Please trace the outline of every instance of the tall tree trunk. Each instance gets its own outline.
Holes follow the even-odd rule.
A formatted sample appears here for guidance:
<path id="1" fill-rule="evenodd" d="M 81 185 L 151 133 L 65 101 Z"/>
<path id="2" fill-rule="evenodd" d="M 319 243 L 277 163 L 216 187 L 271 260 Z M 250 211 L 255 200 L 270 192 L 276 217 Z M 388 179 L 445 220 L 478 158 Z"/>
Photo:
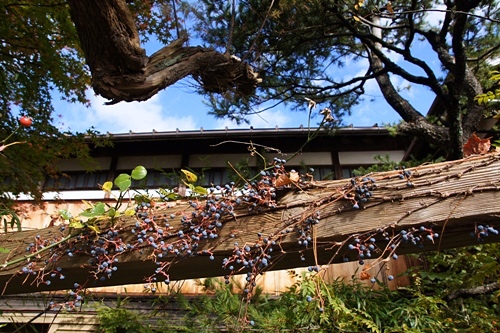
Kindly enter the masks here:
<path id="1" fill-rule="evenodd" d="M 75 24 L 86 59 L 92 74 L 92 86 L 96 92 L 114 103 L 121 101 L 145 101 L 161 90 L 190 75 L 200 82 L 206 91 L 221 93 L 231 90 L 238 94 L 245 96 L 252 94 L 260 80 L 257 75 L 249 65 L 236 58 L 203 47 L 183 47 L 184 39 L 177 40 L 148 57 L 141 47 L 138 32 L 131 13 L 127 7 L 125 0 L 69 0 L 71 18 Z"/>

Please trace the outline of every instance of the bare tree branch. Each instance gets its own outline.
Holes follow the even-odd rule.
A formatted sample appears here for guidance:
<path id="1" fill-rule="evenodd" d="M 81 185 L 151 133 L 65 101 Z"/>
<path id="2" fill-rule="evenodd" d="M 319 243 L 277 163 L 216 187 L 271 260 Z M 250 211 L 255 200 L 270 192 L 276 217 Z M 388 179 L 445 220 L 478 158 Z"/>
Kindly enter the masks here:
<path id="1" fill-rule="evenodd" d="M 453 292 L 446 296 L 444 300 L 449 301 L 462 297 L 473 297 L 479 295 L 487 294 L 500 289 L 500 283 L 498 282 L 494 282 L 489 284 L 476 287 L 467 289 L 460 289 Z"/>

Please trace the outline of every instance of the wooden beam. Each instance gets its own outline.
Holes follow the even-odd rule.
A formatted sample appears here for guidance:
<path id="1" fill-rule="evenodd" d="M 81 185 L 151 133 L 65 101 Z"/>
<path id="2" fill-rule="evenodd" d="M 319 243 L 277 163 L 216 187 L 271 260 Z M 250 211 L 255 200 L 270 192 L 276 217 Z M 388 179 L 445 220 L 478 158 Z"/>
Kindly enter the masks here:
<path id="1" fill-rule="evenodd" d="M 0 246 L 10 251 L 0 254 L 0 277 L 1 295 L 48 290 L 70 289 L 77 283 L 85 287 L 119 285 L 149 281 L 163 282 L 166 278 L 176 280 L 217 276 L 240 273 L 283 269 L 364 259 L 360 255 L 368 256 L 365 249 L 373 248 L 370 252 L 371 258 L 385 258 L 393 255 L 452 248 L 487 242 L 500 242 L 500 237 L 496 231 L 500 226 L 500 153 L 495 153 L 461 160 L 381 173 L 376 173 L 352 180 L 305 182 L 278 191 L 275 209 L 257 205 L 251 212 L 253 198 L 236 205 L 234 198 L 227 198 L 225 202 L 234 204 L 234 217 L 225 216 L 216 227 L 212 216 L 202 223 L 199 216 L 193 219 L 193 228 L 180 220 L 191 218 L 193 211 L 200 212 L 200 207 L 207 208 L 205 199 L 172 203 L 158 203 L 140 212 L 148 212 L 150 230 L 144 216 L 121 217 L 113 229 L 116 233 L 106 237 L 106 221 L 101 222 L 101 234 L 97 235 L 89 230 L 67 244 L 56 246 L 50 244 L 68 236 L 71 231 L 67 228 L 61 232 L 60 227 L 6 234 L 0 237 Z M 216 230 L 217 238 L 194 240 L 190 236 L 201 234 L 201 230 L 191 230 L 202 225 L 210 232 Z M 105 273 L 100 273 L 95 261 L 109 260 L 109 267 L 116 267 L 109 279 Z M 44 243 L 53 249 L 33 256 L 34 246 Z M 106 248 L 108 254 L 94 255 L 92 246 Z M 244 262 L 253 259 L 255 264 L 251 270 L 243 266 Z M 119 253 L 114 247 L 122 244 L 125 250 Z M 140 242 L 137 235 L 142 229 L 145 235 Z M 160 259 L 161 247 L 167 248 Z M 360 195 L 356 197 L 356 190 L 364 189 Z M 212 203 L 222 202 L 214 196 Z M 169 227 L 165 227 L 164 218 L 168 219 Z M 213 229 L 209 229 L 207 222 L 214 224 Z M 127 243 L 135 248 L 126 249 Z M 32 273 L 22 273 L 28 268 Z"/>

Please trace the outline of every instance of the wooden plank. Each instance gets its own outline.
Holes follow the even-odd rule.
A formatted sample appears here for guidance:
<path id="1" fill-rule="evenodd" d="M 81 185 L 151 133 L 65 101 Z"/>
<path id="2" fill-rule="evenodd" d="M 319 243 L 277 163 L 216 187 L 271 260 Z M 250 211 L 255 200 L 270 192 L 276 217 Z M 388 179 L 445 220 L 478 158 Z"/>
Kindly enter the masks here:
<path id="1" fill-rule="evenodd" d="M 211 240 L 200 239 L 198 248 L 179 248 L 183 244 L 194 244 L 189 239 L 194 232 L 180 222 L 183 216 L 190 218 L 194 208 L 187 202 L 166 205 L 158 204 L 148 212 L 154 226 L 150 231 L 146 229 L 145 242 L 139 244 L 137 234 L 145 223 L 143 219 L 137 217 L 121 218 L 116 228 L 117 236 L 110 239 L 101 238 L 109 250 L 115 241 L 136 246 L 133 250 L 118 254 L 110 250 L 108 257 L 120 260 L 112 265 L 118 268 L 109 279 L 97 280 L 91 272 L 97 269 L 88 263 L 91 258 L 89 244 L 98 241 L 97 236 L 91 234 L 72 244 L 74 255 L 70 258 L 64 248 L 56 248 L 59 256 L 55 262 L 51 261 L 49 251 L 31 259 L 35 275 L 19 273 L 27 265 L 26 248 L 38 239 L 56 241 L 69 234 L 67 229 L 63 232 L 56 228 L 8 234 L 0 238 L 1 246 L 10 250 L 9 254 L 0 254 L 0 262 L 6 263 L 0 271 L 0 286 L 5 286 L 0 293 L 6 294 L 71 288 L 75 282 L 88 287 L 139 283 L 154 275 L 158 267 L 169 276 L 169 280 L 177 280 L 225 275 L 230 273 L 227 266 L 234 266 L 234 273 L 244 273 L 248 270 L 236 262 L 229 264 L 223 269 L 223 259 L 240 255 L 241 260 L 256 259 L 253 273 L 259 273 L 259 264 L 265 255 L 270 255 L 265 271 L 339 262 L 360 260 L 358 248 L 350 251 L 349 246 L 375 246 L 370 258 L 398 254 L 413 253 L 478 244 L 478 225 L 499 229 L 500 199 L 500 154 L 496 153 L 462 160 L 422 166 L 406 170 L 408 176 L 401 170 L 369 175 L 375 182 L 360 177 L 351 184 L 351 180 L 308 182 L 279 192 L 276 208 L 271 209 L 258 206 L 250 213 L 253 198 L 234 206 L 235 218 L 222 218 L 220 227 L 216 227 L 218 238 Z M 171 251 L 160 259 L 147 240 L 152 235 L 155 243 L 165 241 L 165 246 L 172 245 L 182 252 L 176 257 Z M 358 209 L 353 209 L 356 187 L 369 186 L 370 198 Z M 491 232 L 481 242 L 499 242 L 500 236 Z M 404 241 L 402 230 L 416 239 L 416 245 Z M 307 246 L 298 245 L 301 232 L 310 239 Z M 56 274 L 49 285 L 43 283 L 50 273 Z M 164 228 L 162 221 L 166 215 L 171 229 Z M 213 217 L 204 219 L 204 228 L 213 222 Z M 307 225 L 311 218 L 320 220 L 313 226 Z M 160 226 L 165 229 L 160 238 L 157 230 Z M 165 279 L 161 272 L 157 276 L 159 283 Z M 180 229 L 185 233 L 183 239 L 176 234 Z M 195 225 L 202 223 L 199 217 L 192 220 Z M 427 239 L 427 235 L 439 234 L 437 238 Z M 199 206 L 204 208 L 207 202 L 199 200 Z M 64 274 L 65 280 L 59 280 L 59 274 Z M 209 260 L 209 252 L 214 256 L 214 260 Z M 249 251 L 243 250 L 246 245 L 250 247 Z M 192 251 L 192 255 L 186 254 L 188 249 Z M 14 260 L 22 260 L 13 266 Z M 426 230 L 418 231 L 422 225 Z M 140 222 L 140 229 L 134 226 Z M 47 267 L 43 260 L 49 260 Z M 376 243 L 369 242 L 372 237 Z M 60 266 L 61 272 L 55 270 Z"/>

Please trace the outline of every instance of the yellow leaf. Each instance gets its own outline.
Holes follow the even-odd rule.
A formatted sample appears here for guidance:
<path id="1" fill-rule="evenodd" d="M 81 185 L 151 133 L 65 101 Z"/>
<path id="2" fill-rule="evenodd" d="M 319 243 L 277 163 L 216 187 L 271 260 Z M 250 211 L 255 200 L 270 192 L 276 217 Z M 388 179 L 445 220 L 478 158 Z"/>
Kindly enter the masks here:
<path id="1" fill-rule="evenodd" d="M 72 228 L 80 229 L 83 228 L 84 224 L 79 221 L 81 220 L 76 219 L 72 219 L 70 222 L 69 227 Z"/>
<path id="2" fill-rule="evenodd" d="M 187 170 L 183 169 L 180 170 L 184 173 L 185 177 L 186 175 L 186 180 L 190 183 L 195 183 L 197 180 L 197 176 L 193 173 Z"/>
<path id="3" fill-rule="evenodd" d="M 100 232 L 99 228 L 97 226 L 93 225 L 88 225 L 88 228 L 92 230 L 97 234 L 101 233 Z"/>
<path id="4" fill-rule="evenodd" d="M 354 6 L 355 9 L 357 10 L 364 5 L 364 0 L 359 0 Z"/>
<path id="5" fill-rule="evenodd" d="M 358 16 L 353 16 L 354 20 L 360 22 L 361 21 Z"/>
<path id="6" fill-rule="evenodd" d="M 131 208 L 127 209 L 124 213 L 125 216 L 134 216 L 136 213 L 137 212 L 133 209 L 129 209 Z"/>
<path id="7" fill-rule="evenodd" d="M 105 182 L 102 186 L 102 189 L 106 192 L 110 192 L 113 186 L 113 182 L 109 181 Z"/>

